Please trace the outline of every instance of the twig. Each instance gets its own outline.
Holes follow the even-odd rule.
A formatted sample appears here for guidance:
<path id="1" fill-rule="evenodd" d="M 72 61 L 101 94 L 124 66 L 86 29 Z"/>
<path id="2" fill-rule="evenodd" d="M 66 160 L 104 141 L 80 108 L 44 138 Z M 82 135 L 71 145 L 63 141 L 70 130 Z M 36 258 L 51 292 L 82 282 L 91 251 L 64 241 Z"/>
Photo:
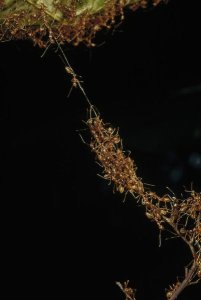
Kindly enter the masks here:
<path id="1" fill-rule="evenodd" d="M 175 300 L 182 291 L 188 286 L 189 286 L 191 281 L 193 277 L 196 273 L 197 271 L 197 267 L 198 269 L 196 262 L 194 261 L 192 266 L 191 267 L 188 271 L 185 277 L 185 278 L 180 284 L 174 291 L 170 298 L 167 300 Z"/>

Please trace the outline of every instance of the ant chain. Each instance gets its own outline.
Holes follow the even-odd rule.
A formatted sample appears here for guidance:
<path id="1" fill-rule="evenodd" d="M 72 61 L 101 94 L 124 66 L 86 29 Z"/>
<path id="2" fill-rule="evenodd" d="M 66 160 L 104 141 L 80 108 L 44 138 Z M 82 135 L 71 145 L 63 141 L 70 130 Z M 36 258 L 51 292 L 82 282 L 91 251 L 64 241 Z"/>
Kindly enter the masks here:
<path id="1" fill-rule="evenodd" d="M 97 114 L 94 108 L 94 107 L 88 97 L 82 85 L 80 80 L 78 78 L 75 72 L 70 64 L 68 59 L 61 46 L 55 38 L 56 43 L 61 53 L 63 58 L 66 65 L 65 69 L 67 73 L 71 75 L 72 77 L 72 87 L 69 93 L 69 95 L 73 87 L 77 87 L 78 86 L 82 93 L 85 99 L 89 105 L 91 110 L 94 112 L 95 116 L 97 116 Z"/>

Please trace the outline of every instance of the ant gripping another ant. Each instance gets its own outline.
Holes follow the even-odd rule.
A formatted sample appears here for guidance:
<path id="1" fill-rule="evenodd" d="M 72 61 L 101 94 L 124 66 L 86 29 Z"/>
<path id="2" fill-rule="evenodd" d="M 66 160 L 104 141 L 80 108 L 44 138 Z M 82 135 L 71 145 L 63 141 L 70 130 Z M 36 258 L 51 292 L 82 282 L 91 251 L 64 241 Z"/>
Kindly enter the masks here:
<path id="1" fill-rule="evenodd" d="M 60 44 L 55 38 L 55 40 L 59 50 L 62 55 L 61 59 L 64 60 L 65 68 L 66 72 L 73 77 L 71 78 L 72 86 L 68 94 L 68 98 L 69 97 L 71 92 L 74 86 L 75 88 L 79 87 L 84 97 L 88 104 L 89 104 L 90 108 L 93 107 L 81 83 L 83 82 L 81 81 L 77 78 L 81 76 L 77 76 L 70 64 Z"/>
<path id="2" fill-rule="evenodd" d="M 75 88 L 79 87 L 80 82 L 83 82 L 81 81 L 77 78 L 77 76 L 73 70 L 70 66 L 66 66 L 65 69 L 68 74 L 72 76 L 71 81 L 72 85 L 69 92 L 67 97 L 69 97 L 72 91 L 73 87 Z"/>
<path id="3" fill-rule="evenodd" d="M 61 55 L 59 55 L 65 66 L 65 70 L 67 73 L 67 74 L 71 75 L 71 81 L 72 85 L 68 94 L 68 98 L 69 97 L 74 86 L 76 88 L 78 87 L 82 93 L 90 108 L 91 108 L 94 110 L 92 105 L 81 83 L 84 81 L 80 81 L 78 77 L 82 77 L 77 75 L 76 74 L 70 64 L 65 53 L 64 52 L 61 45 L 58 41 L 57 39 L 52 32 L 51 29 L 48 28 L 50 32 L 52 40 L 52 43 L 54 43 L 55 42 L 57 46 L 57 50 L 55 51 L 56 53 L 59 49 Z M 51 43 L 50 43 L 44 52 L 41 57 L 43 57 L 51 44 Z"/>

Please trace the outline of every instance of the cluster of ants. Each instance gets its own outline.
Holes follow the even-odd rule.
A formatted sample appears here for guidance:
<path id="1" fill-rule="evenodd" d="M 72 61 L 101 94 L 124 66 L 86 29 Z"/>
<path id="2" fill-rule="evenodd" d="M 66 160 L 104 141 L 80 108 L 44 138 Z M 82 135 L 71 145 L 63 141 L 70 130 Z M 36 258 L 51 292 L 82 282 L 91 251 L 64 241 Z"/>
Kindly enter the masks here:
<path id="1" fill-rule="evenodd" d="M 118 130 L 107 124 L 96 113 L 95 117 L 90 117 L 86 123 L 89 129 L 91 135 L 90 148 L 96 155 L 96 160 L 103 170 L 101 177 L 114 184 L 114 191 L 127 194 L 129 191 L 145 208 L 146 212 L 146 216 L 157 224 L 160 230 L 164 229 L 168 226 L 172 231 L 174 235 L 183 239 L 185 243 L 189 246 L 193 257 L 193 275 L 188 283 L 190 285 L 190 281 L 201 280 L 201 194 L 191 190 L 189 196 L 185 199 L 180 199 L 174 196 L 167 194 L 161 197 L 154 192 L 146 190 L 143 183 L 136 173 L 137 168 L 129 155 L 123 150 L 122 141 L 119 135 Z M 178 283 L 170 288 L 167 293 L 167 299 L 172 300 L 176 290 L 181 288 L 182 284 Z M 128 294 L 126 299 L 129 299 Z M 191 272 L 189 267 L 188 271 Z"/>
<path id="2" fill-rule="evenodd" d="M 136 300 L 135 296 L 136 290 L 129 286 L 129 280 L 125 281 L 123 283 L 119 282 L 116 282 L 117 286 L 119 286 L 119 287 L 125 296 L 125 300 Z"/>
<path id="3" fill-rule="evenodd" d="M 200 240 L 200 233 L 201 229 L 200 225 L 201 203 L 201 193 L 197 193 L 193 191 L 190 192 L 190 196 L 186 199 L 179 199 L 174 196 L 167 194 L 161 197 L 154 192 L 145 190 L 143 183 L 136 173 L 137 168 L 129 155 L 123 150 L 122 141 L 119 135 L 118 130 L 111 127 L 110 124 L 105 124 L 98 114 L 94 117 L 90 117 L 87 122 L 92 138 L 91 137 L 90 147 L 93 153 L 95 152 L 97 161 L 103 169 L 102 177 L 110 182 L 114 184 L 114 190 L 118 191 L 121 193 L 130 193 L 141 201 L 142 205 L 146 207 L 146 215 L 149 219 L 153 219 L 158 225 L 160 229 L 163 229 L 162 222 L 177 223 L 178 229 L 181 220 L 185 218 L 195 220 L 195 221 L 199 219 L 199 222 L 195 222 L 196 226 L 196 230 L 194 230 Z M 187 228 L 187 220 L 185 223 Z"/>
<path id="4" fill-rule="evenodd" d="M 172 232 L 175 236 L 180 237 L 189 247 L 191 251 L 193 259 L 185 275 L 184 282 L 177 282 L 169 287 L 166 294 L 167 300 L 174 300 L 176 295 L 186 286 L 195 283 L 201 279 L 201 193 L 197 193 L 193 190 L 185 191 L 191 194 L 185 199 L 178 199 L 172 191 L 173 196 L 167 194 L 160 196 L 145 187 L 142 181 L 136 174 L 137 169 L 134 162 L 129 153 L 123 150 L 122 142 L 117 129 L 113 128 L 110 124 L 104 122 L 96 112 L 93 106 L 87 96 L 82 86 L 81 82 L 70 65 L 59 43 L 57 42 L 58 47 L 65 60 L 65 70 L 71 76 L 72 88 L 79 88 L 83 94 L 90 107 L 90 117 L 86 123 L 90 131 L 91 139 L 89 146 L 96 156 L 96 160 L 102 168 L 102 177 L 110 183 L 114 183 L 114 190 L 124 194 L 130 193 L 145 207 L 146 215 L 148 218 L 156 223 L 161 231 L 167 227 L 171 228 Z M 135 300 L 135 295 L 134 290 L 128 286 L 128 281 L 120 286 L 127 300 Z M 95 115 L 92 117 L 92 110 Z"/>
<path id="5" fill-rule="evenodd" d="M 121 193 L 125 192 L 126 193 L 128 192 L 138 194 L 142 194 L 144 190 L 143 185 L 136 175 L 136 169 L 134 165 L 134 161 L 128 156 L 126 156 L 122 148 L 122 143 L 119 135 L 117 130 L 106 124 L 101 120 L 99 116 L 93 117 L 95 118 L 90 118 L 87 122 L 87 124 L 91 133 L 92 137 L 90 145 L 92 152 L 95 152 L 97 160 L 103 169 L 103 178 L 110 181 L 114 183 L 114 188 Z"/>

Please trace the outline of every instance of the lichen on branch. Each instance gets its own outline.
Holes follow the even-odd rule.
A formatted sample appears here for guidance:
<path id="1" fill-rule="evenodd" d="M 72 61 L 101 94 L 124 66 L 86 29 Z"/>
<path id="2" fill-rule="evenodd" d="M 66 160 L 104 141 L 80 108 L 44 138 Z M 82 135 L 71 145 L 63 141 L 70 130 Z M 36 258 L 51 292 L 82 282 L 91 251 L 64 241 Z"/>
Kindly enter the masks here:
<path id="1" fill-rule="evenodd" d="M 90 46 L 93 45 L 92 41 L 97 32 L 104 28 L 110 28 L 114 23 L 122 20 L 124 14 L 123 10 L 127 6 L 134 10 L 140 7 L 146 7 L 148 2 L 156 5 L 164 0 L 87 0 L 4 0 L 0 0 L 0 40 L 4 41 L 12 39 L 31 39 L 41 47 L 45 47 L 50 42 L 54 42 L 53 36 L 59 42 L 65 42 L 77 45 L 81 42 L 83 42 Z"/>

